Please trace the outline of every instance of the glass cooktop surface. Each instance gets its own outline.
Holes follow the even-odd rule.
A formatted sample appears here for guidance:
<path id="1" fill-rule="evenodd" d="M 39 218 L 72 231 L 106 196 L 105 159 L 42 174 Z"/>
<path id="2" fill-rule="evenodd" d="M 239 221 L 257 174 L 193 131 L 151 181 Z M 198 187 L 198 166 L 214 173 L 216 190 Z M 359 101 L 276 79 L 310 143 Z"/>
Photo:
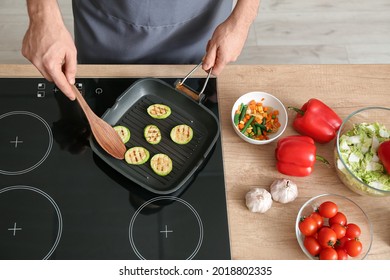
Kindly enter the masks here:
<path id="1" fill-rule="evenodd" d="M 151 193 L 122 175 L 108 165 L 91 150 L 89 142 L 90 130 L 83 113 L 77 103 L 69 100 L 51 83 L 39 78 L 1 78 L 0 83 L 0 259 L 77 259 L 230 259 L 229 237 L 221 144 L 220 135 L 208 158 L 182 188 L 166 195 Z M 132 78 L 81 78 L 76 81 L 76 85 L 96 114 L 100 116 L 115 103 L 116 99 L 138 79 Z M 216 79 L 210 79 L 206 88 L 204 105 L 218 117 Z M 186 81 L 189 86 L 198 91 L 203 87 L 204 79 L 193 78 Z M 176 79 L 161 79 L 173 86 Z"/>

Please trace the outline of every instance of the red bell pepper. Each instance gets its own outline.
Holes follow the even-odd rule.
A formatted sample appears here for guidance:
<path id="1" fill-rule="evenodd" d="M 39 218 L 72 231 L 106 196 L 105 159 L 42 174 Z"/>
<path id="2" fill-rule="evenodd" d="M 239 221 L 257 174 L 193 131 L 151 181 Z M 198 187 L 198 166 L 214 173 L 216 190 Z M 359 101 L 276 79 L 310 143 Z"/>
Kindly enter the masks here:
<path id="1" fill-rule="evenodd" d="M 300 109 L 293 107 L 288 108 L 298 112 L 293 122 L 293 126 L 296 131 L 301 134 L 311 137 L 315 141 L 319 143 L 327 143 L 334 139 L 338 130 L 341 126 L 342 122 L 341 118 L 329 107 L 321 101 L 317 99 L 312 98 L 305 103 Z"/>
<path id="2" fill-rule="evenodd" d="M 310 175 L 313 170 L 314 163 L 317 159 L 327 164 L 329 164 L 327 160 L 320 156 L 316 155 L 316 148 L 314 140 L 311 137 L 299 135 L 294 135 L 292 136 L 287 136 L 278 140 L 276 149 L 275 154 L 277 161 L 277 169 L 279 172 L 287 175 L 304 177 Z"/>
<path id="3" fill-rule="evenodd" d="M 383 164 L 386 171 L 390 174 L 390 140 L 389 140 L 382 142 L 379 146 L 377 152 L 378 156 Z"/>

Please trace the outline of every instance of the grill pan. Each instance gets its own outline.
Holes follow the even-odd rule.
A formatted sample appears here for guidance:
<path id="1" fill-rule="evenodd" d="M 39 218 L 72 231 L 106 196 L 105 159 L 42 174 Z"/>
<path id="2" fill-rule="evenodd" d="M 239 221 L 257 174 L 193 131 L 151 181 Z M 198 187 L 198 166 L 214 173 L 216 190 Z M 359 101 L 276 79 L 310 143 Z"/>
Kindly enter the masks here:
<path id="1" fill-rule="evenodd" d="M 145 189 L 157 194 L 169 194 L 179 189 L 189 180 L 200 167 L 214 146 L 219 136 L 219 124 L 215 115 L 206 107 L 202 103 L 202 97 L 195 99 L 180 91 L 160 79 L 152 78 L 146 78 L 138 80 L 117 98 L 115 104 L 104 113 L 102 118 L 112 126 L 121 125 L 128 127 L 131 133 L 130 141 L 126 143 L 127 149 L 136 146 L 142 146 L 150 152 L 150 158 L 155 154 L 160 153 L 167 154 L 173 161 L 173 170 L 166 176 L 157 175 L 150 167 L 150 159 L 145 163 L 141 165 L 130 165 L 124 160 L 119 160 L 112 157 L 103 150 L 92 137 L 90 142 L 92 150 L 109 165 L 123 175 Z M 194 133 L 191 141 L 183 146 L 173 142 L 170 137 L 171 128 L 179 124 L 186 124 L 192 127 Z M 154 103 L 164 104 L 170 107 L 172 112 L 167 119 L 154 119 L 148 115 L 147 108 Z M 162 139 L 159 144 L 154 145 L 150 144 L 144 139 L 143 132 L 145 127 L 151 124 L 157 125 L 161 131 Z"/>

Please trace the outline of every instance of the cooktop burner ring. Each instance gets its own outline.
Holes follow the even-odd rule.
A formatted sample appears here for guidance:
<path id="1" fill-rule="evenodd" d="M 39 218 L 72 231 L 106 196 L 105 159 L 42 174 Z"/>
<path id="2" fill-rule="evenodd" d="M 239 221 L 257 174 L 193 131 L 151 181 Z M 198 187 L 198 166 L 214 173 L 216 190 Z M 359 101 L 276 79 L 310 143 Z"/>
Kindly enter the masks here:
<path id="1" fill-rule="evenodd" d="M 44 125 L 44 127 L 47 131 L 47 137 L 49 138 L 44 140 L 48 142 L 46 150 L 44 152 L 43 156 L 38 158 L 37 162 L 32 163 L 32 166 L 25 166 L 20 170 L 7 170 L 6 171 L 4 167 L 0 167 L 0 174 L 7 175 L 19 175 L 27 173 L 33 170 L 42 164 L 46 160 L 50 153 L 53 145 L 53 135 L 51 129 L 49 125 L 43 118 L 38 115 L 28 111 L 11 111 L 0 116 L 0 121 L 8 117 L 18 115 L 33 117 L 34 118 Z M 10 144 L 15 145 L 15 149 L 19 145 L 24 143 L 23 139 L 19 139 L 18 135 L 11 135 L 16 138 L 10 139 L 9 142 Z"/>
<path id="2" fill-rule="evenodd" d="M 60 210 L 57 204 L 52 197 L 45 192 L 37 188 L 29 186 L 21 185 L 16 185 L 14 186 L 6 187 L 0 190 L 0 195 L 8 192 L 17 191 L 31 191 L 34 193 L 39 195 L 38 197 L 42 196 L 44 199 L 48 200 L 55 211 L 57 218 L 58 225 L 57 229 L 57 233 L 54 241 L 52 245 L 48 245 L 49 251 L 40 259 L 45 260 L 50 259 L 50 257 L 56 249 L 60 241 L 62 234 L 63 228 L 63 224 L 62 215 Z M 23 227 L 18 225 L 17 221 L 12 220 L 13 228 L 7 228 L 7 231 L 12 232 L 13 230 L 13 235 L 16 239 L 16 231 L 23 232 Z M 30 224 L 27 230 L 32 229 Z M 19 243 L 23 243 L 19 238 L 18 240 Z M 30 243 L 31 239 L 26 238 Z M 24 260 L 29 258 L 23 257 Z M 13 204 L 12 206 L 14 209 L 15 207 Z M 19 215 L 15 215 L 17 216 L 22 217 Z M 42 254 L 45 254 L 46 250 L 45 252 Z M 51 235 L 51 233 L 48 234 Z"/>
<path id="3" fill-rule="evenodd" d="M 137 218 L 141 211 L 145 209 L 149 205 L 157 202 L 158 203 L 165 200 L 170 201 L 178 202 L 186 209 L 190 210 L 190 213 L 195 217 L 197 224 L 199 232 L 199 236 L 197 236 L 196 245 L 194 249 L 190 251 L 189 255 L 182 259 L 191 260 L 198 252 L 203 242 L 203 238 L 204 234 L 203 225 L 200 215 L 198 213 L 192 205 L 186 201 L 180 198 L 172 196 L 160 196 L 149 200 L 142 204 L 137 210 L 132 217 L 129 227 L 129 238 L 132 249 L 139 259 L 144 260 L 148 259 L 140 251 L 137 247 L 136 242 L 134 238 L 134 226 Z M 164 226 L 166 227 L 159 231 L 161 233 L 166 235 L 174 232 L 166 225 Z M 184 220 L 182 216 L 181 219 Z M 167 207 L 166 205 L 163 207 Z"/>

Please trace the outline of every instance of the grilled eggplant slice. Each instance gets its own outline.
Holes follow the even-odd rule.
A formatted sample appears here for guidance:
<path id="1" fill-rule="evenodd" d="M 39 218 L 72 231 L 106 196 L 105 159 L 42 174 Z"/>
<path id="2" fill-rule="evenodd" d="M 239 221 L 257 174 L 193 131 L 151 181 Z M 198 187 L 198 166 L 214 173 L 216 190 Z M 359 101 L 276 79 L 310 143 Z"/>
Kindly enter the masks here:
<path id="1" fill-rule="evenodd" d="M 172 171 L 173 165 L 171 158 L 168 155 L 160 153 L 158 154 L 156 154 L 151 158 L 150 163 L 152 170 L 157 174 L 161 176 L 165 176 L 169 174 Z"/>
<path id="2" fill-rule="evenodd" d="M 114 129 L 119 135 L 122 140 L 123 143 L 127 143 L 130 139 L 131 134 L 129 129 L 127 127 L 120 125 L 118 125 L 113 127 Z"/>
<path id="3" fill-rule="evenodd" d="M 125 159 L 128 164 L 136 165 L 140 165 L 143 164 L 149 159 L 150 155 L 148 150 L 143 147 L 135 146 L 137 147 L 133 147 L 127 150 L 125 154 Z"/>
<path id="4" fill-rule="evenodd" d="M 147 142 L 151 144 L 158 144 L 161 140 L 162 138 L 160 129 L 155 125 L 147 125 L 144 130 L 144 136 Z"/>
<path id="5" fill-rule="evenodd" d="M 171 110 L 169 106 L 162 104 L 151 104 L 147 109 L 147 113 L 152 117 L 156 119 L 164 119 L 168 117 L 171 114 Z"/>
<path id="6" fill-rule="evenodd" d="M 170 134 L 171 140 L 178 144 L 186 144 L 190 142 L 193 137 L 193 131 L 191 127 L 185 124 L 181 124 L 176 126 L 171 130 Z"/>

